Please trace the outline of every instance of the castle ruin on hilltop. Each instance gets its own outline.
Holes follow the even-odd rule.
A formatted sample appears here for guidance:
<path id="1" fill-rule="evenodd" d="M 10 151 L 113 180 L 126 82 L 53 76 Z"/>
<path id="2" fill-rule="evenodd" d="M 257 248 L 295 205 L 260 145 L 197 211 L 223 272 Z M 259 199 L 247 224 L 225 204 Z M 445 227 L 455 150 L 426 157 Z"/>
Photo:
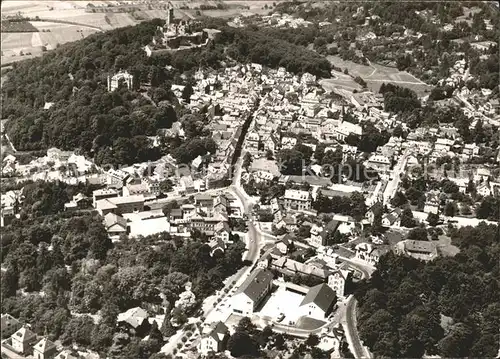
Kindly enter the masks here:
<path id="1" fill-rule="evenodd" d="M 167 9 L 167 17 L 164 26 L 158 26 L 155 34 L 152 39 L 151 43 L 145 46 L 144 49 L 148 57 L 158 54 L 206 46 L 210 41 L 215 39 L 217 35 L 221 31 L 214 29 L 201 28 L 201 23 L 192 19 L 175 19 L 173 6 L 169 1 Z"/>

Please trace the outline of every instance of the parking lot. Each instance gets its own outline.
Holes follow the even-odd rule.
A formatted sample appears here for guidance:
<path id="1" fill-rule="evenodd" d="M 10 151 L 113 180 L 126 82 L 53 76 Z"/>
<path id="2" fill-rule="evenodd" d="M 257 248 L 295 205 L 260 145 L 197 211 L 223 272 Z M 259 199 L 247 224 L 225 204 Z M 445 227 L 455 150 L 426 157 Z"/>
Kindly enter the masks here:
<path id="1" fill-rule="evenodd" d="M 280 323 L 286 324 L 295 323 L 301 315 L 299 309 L 300 304 L 305 296 L 300 294 L 286 290 L 282 287 L 281 287 L 274 292 L 273 292 L 259 313 L 262 316 L 267 316 L 275 320 L 282 313 L 286 316 Z"/>

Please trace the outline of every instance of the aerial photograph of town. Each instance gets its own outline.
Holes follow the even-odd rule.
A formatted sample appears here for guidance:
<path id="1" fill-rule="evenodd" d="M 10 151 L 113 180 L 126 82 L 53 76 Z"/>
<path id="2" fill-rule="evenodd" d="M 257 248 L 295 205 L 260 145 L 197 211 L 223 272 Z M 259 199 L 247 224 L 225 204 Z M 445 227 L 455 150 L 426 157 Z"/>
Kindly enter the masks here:
<path id="1" fill-rule="evenodd" d="M 500 116 L 499 71 L 500 7 L 498 1 L 348 0 L 5 0 L 1 2 L 1 155 L 0 159 L 1 359 L 251 359 L 500 358 Z"/>

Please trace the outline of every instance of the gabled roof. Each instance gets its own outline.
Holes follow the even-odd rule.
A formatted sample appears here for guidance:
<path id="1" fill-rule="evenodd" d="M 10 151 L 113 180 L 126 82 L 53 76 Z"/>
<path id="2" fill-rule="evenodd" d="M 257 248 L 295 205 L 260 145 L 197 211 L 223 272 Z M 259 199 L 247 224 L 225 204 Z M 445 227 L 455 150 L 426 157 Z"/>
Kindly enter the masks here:
<path id="1" fill-rule="evenodd" d="M 141 325 L 142 325 L 143 321 L 148 318 L 148 313 L 143 309 L 139 307 L 135 307 L 130 309 L 123 313 L 118 314 L 117 321 L 118 322 L 125 322 L 129 324 L 134 328 L 136 328 Z"/>
<path id="2" fill-rule="evenodd" d="M 222 341 L 227 334 L 228 336 L 229 331 L 227 327 L 223 322 L 219 321 L 208 335 L 208 336 L 213 338 L 214 339 L 218 342 Z"/>
<path id="3" fill-rule="evenodd" d="M 247 295 L 251 300 L 256 301 L 267 288 L 273 280 L 273 276 L 271 272 L 261 269 L 257 269 L 248 277 L 239 289 L 236 294 L 243 293 Z"/>
<path id="4" fill-rule="evenodd" d="M 46 338 L 42 338 L 34 347 L 34 350 L 44 354 L 54 350 L 56 348 L 55 344 Z"/>
<path id="5" fill-rule="evenodd" d="M 316 304 L 319 308 L 325 312 L 329 309 L 336 300 L 336 295 L 334 291 L 327 285 L 324 283 L 311 288 L 306 295 L 300 305 L 301 306 L 306 305 L 312 303 Z"/>
<path id="6" fill-rule="evenodd" d="M 118 225 L 126 229 L 127 227 L 127 223 L 126 219 L 113 213 L 109 213 L 104 216 L 104 220 L 106 229 L 108 229 L 117 224 Z"/>

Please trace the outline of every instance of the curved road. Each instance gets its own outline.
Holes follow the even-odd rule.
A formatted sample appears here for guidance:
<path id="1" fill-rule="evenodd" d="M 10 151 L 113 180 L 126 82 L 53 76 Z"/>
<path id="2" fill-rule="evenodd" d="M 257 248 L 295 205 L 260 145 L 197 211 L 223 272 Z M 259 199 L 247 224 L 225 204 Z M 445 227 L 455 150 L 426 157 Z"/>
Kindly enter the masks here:
<path id="1" fill-rule="evenodd" d="M 372 357 L 368 350 L 363 345 L 358 333 L 356 313 L 357 305 L 357 301 L 353 294 L 351 295 L 346 302 L 344 315 L 341 321 L 344 327 L 347 341 L 351 350 L 351 351 L 356 359 L 366 358 L 370 358 Z M 362 279 L 370 277 L 371 273 L 373 272 L 373 268 L 344 258 L 340 258 L 352 267 L 358 270 L 362 273 Z"/>

